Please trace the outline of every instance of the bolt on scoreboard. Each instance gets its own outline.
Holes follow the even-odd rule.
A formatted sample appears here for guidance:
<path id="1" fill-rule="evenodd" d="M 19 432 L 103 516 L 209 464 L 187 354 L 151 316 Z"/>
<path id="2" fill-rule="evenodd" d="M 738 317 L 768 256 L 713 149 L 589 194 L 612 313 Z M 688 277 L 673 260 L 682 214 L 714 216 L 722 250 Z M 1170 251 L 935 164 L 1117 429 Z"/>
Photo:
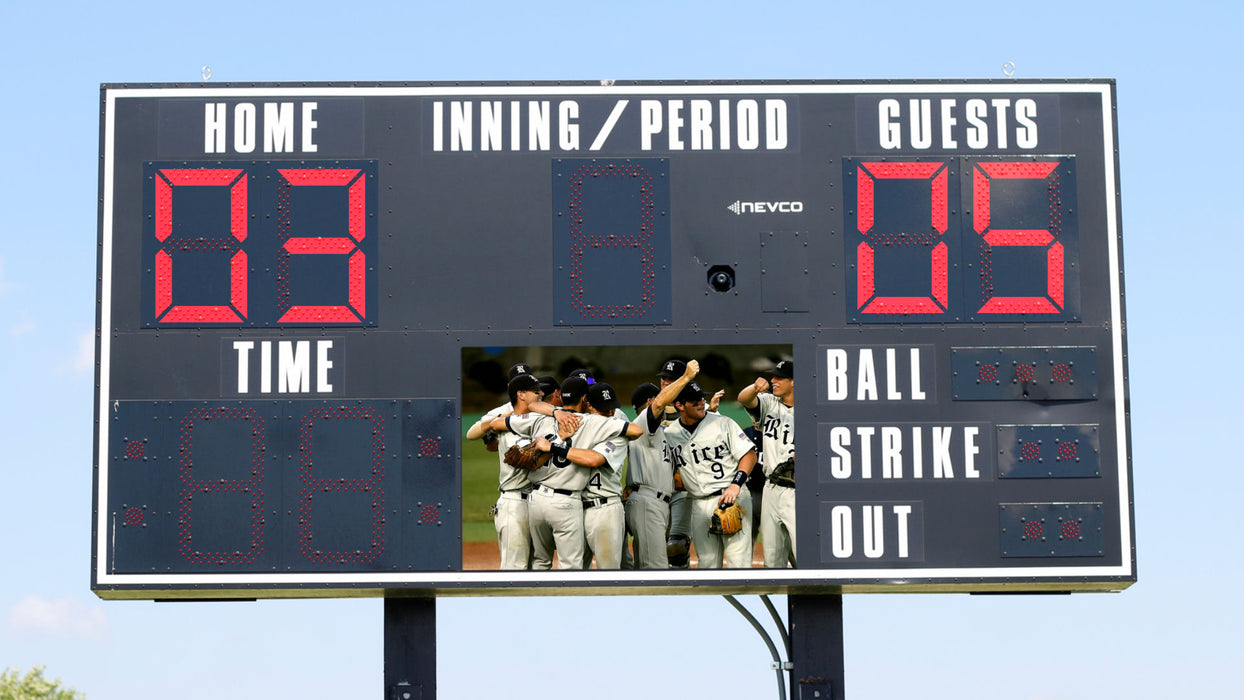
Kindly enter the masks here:
<path id="1" fill-rule="evenodd" d="M 1114 82 L 1092 81 L 792 81 L 102 85 L 92 588 L 107 598 L 616 593 L 1119 590 L 1136 580 Z M 784 355 L 796 364 L 797 562 L 786 568 L 503 571 L 470 563 L 464 500 L 464 406 L 475 393 L 469 357 L 550 358 L 553 347 L 612 354 L 615 374 L 651 382 L 665 357 Z M 744 364 L 723 382 L 728 402 L 758 375 Z M 483 544 L 497 546 L 488 522 Z"/>

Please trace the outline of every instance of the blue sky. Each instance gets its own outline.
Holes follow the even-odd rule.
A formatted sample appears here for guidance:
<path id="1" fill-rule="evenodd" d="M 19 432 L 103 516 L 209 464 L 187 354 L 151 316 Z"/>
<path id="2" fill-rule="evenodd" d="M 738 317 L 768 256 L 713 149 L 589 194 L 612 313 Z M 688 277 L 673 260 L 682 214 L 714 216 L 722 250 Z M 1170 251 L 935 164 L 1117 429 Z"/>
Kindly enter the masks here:
<path id="1" fill-rule="evenodd" d="M 1244 13 L 1235 3 L 1030 3 L 646 2 L 626 3 L 262 3 L 4 4 L 0 120 L 7 166 L 0 173 L 0 515 L 0 668 L 39 665 L 96 699 L 257 697 L 374 698 L 382 695 L 382 604 L 378 599 L 175 604 L 99 601 L 89 590 L 94 312 L 100 82 L 202 82 L 201 67 L 211 66 L 213 81 L 854 78 L 1005 78 L 1002 64 L 1013 61 L 1017 78 L 1117 78 L 1139 583 L 1123 593 L 1062 596 L 856 595 L 845 599 L 847 690 L 851 697 L 1012 698 L 1023 699 L 1241 697 L 1244 614 L 1233 589 L 1244 571 L 1233 551 L 1235 513 L 1244 482 L 1234 439 L 1240 414 L 1233 383 L 1241 314 L 1235 306 L 1244 251 L 1237 208 L 1241 151 L 1238 28 Z M 579 698 L 698 697 L 719 690 L 736 697 L 772 696 L 776 686 L 764 646 L 748 625 L 719 596 L 447 599 L 438 602 L 439 697 Z"/>

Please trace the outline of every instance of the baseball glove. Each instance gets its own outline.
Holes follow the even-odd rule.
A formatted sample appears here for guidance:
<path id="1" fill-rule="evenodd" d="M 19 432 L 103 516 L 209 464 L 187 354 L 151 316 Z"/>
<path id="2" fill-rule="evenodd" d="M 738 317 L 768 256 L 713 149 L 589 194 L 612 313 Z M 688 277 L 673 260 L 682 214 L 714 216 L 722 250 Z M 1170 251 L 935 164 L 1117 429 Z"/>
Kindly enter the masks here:
<path id="1" fill-rule="evenodd" d="M 744 513 L 743 509 L 736 502 L 723 506 L 719 506 L 712 515 L 709 530 L 711 534 L 730 536 L 742 530 Z"/>
<path id="2" fill-rule="evenodd" d="M 508 448 L 503 459 L 506 464 L 519 469 L 534 470 L 546 464 L 551 459 L 551 454 L 537 449 L 534 443 L 528 442 L 521 445 L 515 444 Z"/>
<path id="3" fill-rule="evenodd" d="M 793 456 L 778 465 L 768 477 L 769 481 L 777 485 L 791 488 L 795 487 L 794 469 L 795 465 L 794 457 Z"/>

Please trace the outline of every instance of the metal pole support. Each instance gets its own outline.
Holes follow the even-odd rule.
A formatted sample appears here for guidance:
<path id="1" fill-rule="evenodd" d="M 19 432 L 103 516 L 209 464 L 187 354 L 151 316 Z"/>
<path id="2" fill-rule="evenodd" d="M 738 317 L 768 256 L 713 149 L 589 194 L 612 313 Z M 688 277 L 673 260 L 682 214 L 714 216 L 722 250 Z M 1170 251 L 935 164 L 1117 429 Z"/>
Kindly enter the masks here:
<path id="1" fill-rule="evenodd" d="M 386 598 L 384 602 L 384 676 L 385 700 L 436 700 L 436 598 Z"/>
<path id="2" fill-rule="evenodd" d="M 790 628 L 790 657 L 792 664 L 790 695 L 791 700 L 845 700 L 844 683 L 845 667 L 843 635 L 843 607 L 841 595 L 788 595 L 788 617 Z"/>

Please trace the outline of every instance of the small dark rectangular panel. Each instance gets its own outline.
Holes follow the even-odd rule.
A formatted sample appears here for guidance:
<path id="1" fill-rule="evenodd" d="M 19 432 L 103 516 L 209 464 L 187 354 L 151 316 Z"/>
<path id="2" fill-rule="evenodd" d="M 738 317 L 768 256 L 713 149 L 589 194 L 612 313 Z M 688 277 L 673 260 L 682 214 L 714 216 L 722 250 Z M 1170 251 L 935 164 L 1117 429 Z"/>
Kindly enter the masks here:
<path id="1" fill-rule="evenodd" d="M 760 233 L 761 286 L 762 310 L 766 312 L 808 312 L 809 279 L 808 234 L 786 231 Z"/>
<path id="2" fill-rule="evenodd" d="M 952 397 L 958 401 L 1009 401 L 1016 400 L 1041 401 L 1092 400 L 1097 398 L 1098 384 L 1097 355 L 1095 347 L 975 347 L 971 348 L 952 348 Z"/>
<path id="3" fill-rule="evenodd" d="M 999 516 L 1001 555 L 1008 558 L 1020 557 L 1103 557 L 1103 516 L 1101 503 L 1004 503 L 999 505 Z"/>
<path id="4" fill-rule="evenodd" d="M 1098 425 L 1001 425 L 997 427 L 998 478 L 1022 479 L 1035 478 L 1100 478 L 1100 439 Z"/>

